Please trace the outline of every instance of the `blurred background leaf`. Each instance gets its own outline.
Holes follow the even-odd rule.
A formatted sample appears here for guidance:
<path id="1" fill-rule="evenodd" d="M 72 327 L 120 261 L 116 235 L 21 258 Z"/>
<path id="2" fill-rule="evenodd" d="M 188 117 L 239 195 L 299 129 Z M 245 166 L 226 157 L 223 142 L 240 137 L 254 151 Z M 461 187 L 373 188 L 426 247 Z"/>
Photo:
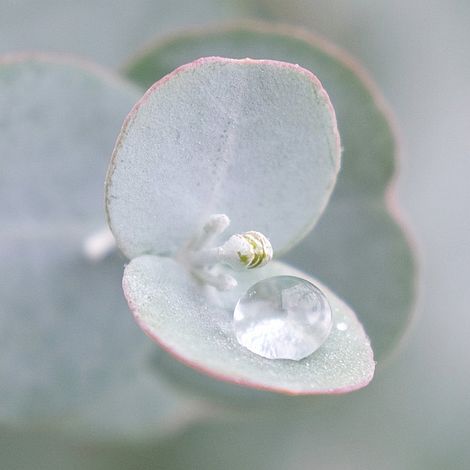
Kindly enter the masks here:
<path id="1" fill-rule="evenodd" d="M 121 290 L 121 280 L 124 261 L 115 253 L 98 264 L 84 257 L 83 247 L 84 238 L 103 225 L 103 181 L 110 149 L 125 114 L 141 94 L 134 87 L 87 65 L 46 56 L 25 56 L 0 62 L 0 102 L 1 116 L 0 165 L 1 265 L 0 290 L 0 424 L 29 429 L 65 429 L 85 439 L 137 438 L 172 433 L 197 414 L 190 400 L 184 399 L 166 385 L 144 361 L 151 345 L 133 323 Z"/>
<path id="2" fill-rule="evenodd" d="M 460 0 L 439 1 L 390 2 L 366 0 L 311 1 L 272 2 L 284 8 L 278 17 L 316 30 L 351 52 L 365 64 L 391 104 L 401 131 L 404 156 L 397 188 L 398 199 L 406 219 L 410 221 L 420 252 L 423 269 L 420 278 L 419 318 L 408 343 L 396 362 L 382 375 L 388 390 L 372 399 L 381 404 L 382 411 L 374 419 L 368 414 L 369 430 L 361 429 L 366 443 L 381 450 L 384 460 L 397 462 L 397 468 L 468 468 L 470 453 L 465 441 L 470 417 L 470 381 L 468 375 L 458 371 L 470 370 L 470 358 L 467 353 L 470 318 L 467 314 L 470 296 L 467 286 L 470 275 L 470 246 L 468 242 L 470 220 L 467 216 L 469 198 L 467 176 L 470 170 L 468 131 L 470 99 L 466 78 L 470 73 L 469 35 L 470 5 Z M 365 446 L 359 445 L 357 452 L 366 452 Z M 381 429 L 379 421 L 387 424 Z"/>
<path id="3" fill-rule="evenodd" d="M 0 0 L 0 53 L 29 50 L 39 50 L 79 54 L 106 65 L 116 66 L 145 42 L 151 39 L 157 34 L 164 34 L 178 28 L 207 24 L 212 21 L 221 21 L 244 17 L 257 11 L 259 7 L 256 3 L 248 0 L 131 0 L 83 0 L 79 2 L 72 0 Z"/>

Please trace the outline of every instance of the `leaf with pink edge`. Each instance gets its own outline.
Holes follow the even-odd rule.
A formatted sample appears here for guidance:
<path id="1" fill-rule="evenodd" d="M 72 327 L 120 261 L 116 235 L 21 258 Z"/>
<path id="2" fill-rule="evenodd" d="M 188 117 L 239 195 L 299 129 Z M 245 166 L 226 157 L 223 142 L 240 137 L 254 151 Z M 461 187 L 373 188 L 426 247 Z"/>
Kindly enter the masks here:
<path id="1" fill-rule="evenodd" d="M 187 244 L 211 214 L 224 213 L 231 219 L 233 231 L 241 233 L 255 228 L 268 236 L 277 255 L 296 244 L 309 232 L 320 216 L 332 192 L 340 164 L 340 147 L 335 115 L 327 94 L 314 75 L 296 65 L 276 61 L 236 60 L 212 57 L 201 59 L 181 67 L 152 86 L 128 116 L 117 142 L 107 177 L 106 200 L 109 224 L 122 251 L 130 258 L 144 254 L 166 255 L 173 256 Z"/>
<path id="2" fill-rule="evenodd" d="M 133 259 L 126 268 L 123 283 L 125 295 L 138 323 L 147 334 L 162 347 L 183 362 L 212 377 L 248 387 L 292 395 L 325 394 L 345 393 L 366 386 L 373 376 L 375 365 L 369 340 L 353 311 L 328 289 L 305 274 L 283 263 L 273 262 L 260 269 L 246 272 L 239 276 L 237 289 L 224 293 L 219 293 L 211 288 L 204 288 L 183 266 L 171 259 L 147 255 Z M 266 359 L 250 352 L 237 342 L 232 325 L 233 310 L 238 299 L 251 285 L 262 279 L 278 275 L 289 275 L 305 278 L 320 286 L 332 308 L 333 316 L 333 329 L 326 341 L 316 352 L 300 361 Z"/>

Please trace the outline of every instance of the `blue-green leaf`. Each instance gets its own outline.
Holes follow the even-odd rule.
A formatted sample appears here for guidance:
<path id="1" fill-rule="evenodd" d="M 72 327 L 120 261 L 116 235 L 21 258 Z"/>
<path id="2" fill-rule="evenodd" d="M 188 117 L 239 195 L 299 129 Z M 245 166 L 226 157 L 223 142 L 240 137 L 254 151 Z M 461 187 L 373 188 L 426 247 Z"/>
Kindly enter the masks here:
<path id="1" fill-rule="evenodd" d="M 152 86 L 128 116 L 118 140 L 108 174 L 106 202 L 110 226 L 122 251 L 130 258 L 147 253 L 168 255 L 174 254 L 188 243 L 212 213 L 226 213 L 231 220 L 234 233 L 257 229 L 270 239 L 276 253 L 286 250 L 307 234 L 322 212 L 332 191 L 339 168 L 340 148 L 334 112 L 327 94 L 313 74 L 295 65 L 274 61 L 234 60 L 219 58 L 205 58 L 182 67 Z"/>
<path id="2" fill-rule="evenodd" d="M 0 17 L 0 29 L 1 33 L 0 50 L 1 54 L 27 50 L 42 50 L 72 53 L 91 58 L 103 64 L 116 66 L 137 48 L 157 34 L 167 34 L 175 29 L 207 24 L 208 22 L 230 20 L 241 18 L 258 8 L 254 3 L 246 0 L 175 0 L 83 0 L 79 2 L 59 0 L 22 0 L 3 2 Z"/>
<path id="3" fill-rule="evenodd" d="M 2 246 L 0 253 L 0 425 L 24 426 L 29 429 L 64 428 L 82 436 L 107 439 L 119 436 L 157 435 L 175 429 L 175 422 L 183 423 L 180 413 L 193 417 L 189 401 L 183 400 L 151 370 L 148 359 L 155 349 L 130 319 L 120 286 L 124 261 L 116 254 L 98 263 L 86 259 L 83 252 L 84 239 L 103 224 L 104 212 L 101 204 L 106 165 L 123 117 L 141 93 L 135 87 L 89 66 L 71 60 L 29 55 L 0 61 L 0 239 Z"/>
<path id="4" fill-rule="evenodd" d="M 126 268 L 123 283 L 125 295 L 137 321 L 143 330 L 162 347 L 187 364 L 218 379 L 254 388 L 289 394 L 323 394 L 348 392 L 365 386 L 372 378 L 375 365 L 369 340 L 352 310 L 328 289 L 301 272 L 279 262 L 273 262 L 262 268 L 246 272 L 239 276 L 237 288 L 226 293 L 217 293 L 210 288 L 204 289 L 196 279 L 181 265 L 171 259 L 147 255 L 133 259 Z M 266 359 L 247 350 L 237 342 L 232 324 L 233 310 L 237 301 L 251 285 L 262 279 L 278 275 L 290 275 L 308 279 L 320 286 L 327 298 L 333 313 L 333 329 L 326 341 L 315 353 L 300 361 Z"/>

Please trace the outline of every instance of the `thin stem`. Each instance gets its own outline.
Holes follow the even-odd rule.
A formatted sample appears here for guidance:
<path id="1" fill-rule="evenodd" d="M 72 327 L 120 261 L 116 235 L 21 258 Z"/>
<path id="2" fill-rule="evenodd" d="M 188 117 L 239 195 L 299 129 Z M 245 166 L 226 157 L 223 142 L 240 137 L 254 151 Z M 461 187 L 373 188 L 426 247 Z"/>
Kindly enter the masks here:
<path id="1" fill-rule="evenodd" d="M 188 250 L 193 251 L 197 251 L 201 250 L 210 244 L 215 238 L 221 234 L 226 230 L 230 223 L 230 219 L 224 214 L 215 214 L 210 216 L 209 220 L 207 222 L 204 226 L 199 236 L 189 245 Z"/>

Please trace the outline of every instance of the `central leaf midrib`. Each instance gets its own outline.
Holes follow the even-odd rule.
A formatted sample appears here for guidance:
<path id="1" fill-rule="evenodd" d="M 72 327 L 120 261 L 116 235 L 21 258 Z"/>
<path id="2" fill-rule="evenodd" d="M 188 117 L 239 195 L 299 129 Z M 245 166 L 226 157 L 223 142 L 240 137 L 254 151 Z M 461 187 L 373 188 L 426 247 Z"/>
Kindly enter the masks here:
<path id="1" fill-rule="evenodd" d="M 200 222 L 207 220 L 207 217 L 215 212 L 215 207 L 227 177 L 228 171 L 236 157 L 237 139 L 238 141 L 240 125 L 239 125 L 242 106 L 246 100 L 244 91 L 248 88 L 248 82 L 247 77 L 249 73 L 248 67 L 243 67 L 244 76 L 240 83 L 243 84 L 242 89 L 238 95 L 239 99 L 233 102 L 234 106 L 229 108 L 231 112 L 224 114 L 225 122 L 231 122 L 234 124 L 228 128 L 226 140 L 222 143 L 222 149 L 220 153 L 220 158 L 221 164 L 217 166 L 217 173 L 215 185 L 211 197 L 207 203 Z M 227 214 L 230 218 L 232 214 Z M 215 102 L 219 104 L 216 98 Z"/>

